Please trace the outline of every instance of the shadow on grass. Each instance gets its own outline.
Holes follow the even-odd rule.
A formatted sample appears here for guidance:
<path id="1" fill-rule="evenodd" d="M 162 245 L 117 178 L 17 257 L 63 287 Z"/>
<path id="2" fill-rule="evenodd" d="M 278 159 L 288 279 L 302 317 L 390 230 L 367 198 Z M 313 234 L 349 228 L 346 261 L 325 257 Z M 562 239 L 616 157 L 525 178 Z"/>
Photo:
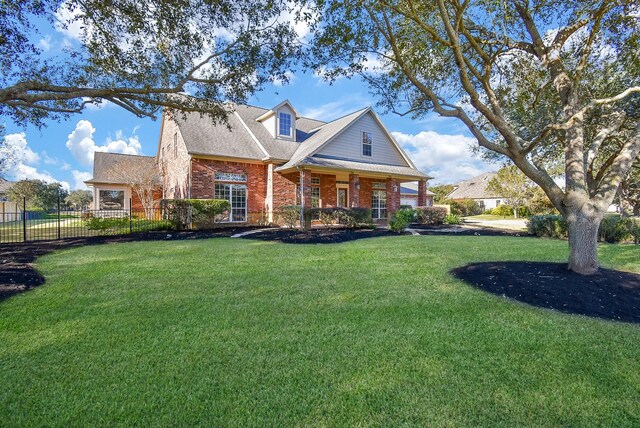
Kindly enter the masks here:
<path id="1" fill-rule="evenodd" d="M 552 263 L 515 261 L 513 262 L 486 262 L 467 265 L 451 270 L 452 275 L 476 288 L 534 306 L 550 309 L 565 313 L 576 314 L 605 319 L 640 324 L 640 274 L 601 268 L 598 273 L 588 276 L 579 275 L 568 270 L 565 263 Z"/>

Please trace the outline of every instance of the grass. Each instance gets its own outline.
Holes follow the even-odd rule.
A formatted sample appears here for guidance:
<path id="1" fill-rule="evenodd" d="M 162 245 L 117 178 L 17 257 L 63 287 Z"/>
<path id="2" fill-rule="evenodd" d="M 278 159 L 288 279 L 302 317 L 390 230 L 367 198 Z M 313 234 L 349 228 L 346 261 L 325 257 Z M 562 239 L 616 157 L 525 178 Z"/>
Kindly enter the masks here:
<path id="1" fill-rule="evenodd" d="M 533 308 L 478 291 L 448 276 L 448 269 L 476 260 L 565 260 L 567 251 L 565 242 L 527 238 L 404 236 L 363 240 L 333 245 L 292 245 L 231 239 L 117 244 L 72 249 L 44 256 L 36 264 L 48 280 L 44 286 L 0 303 L 0 425 L 15 426 L 119 425 L 292 426 L 638 426 L 640 422 L 640 327 Z M 640 272 L 637 246 L 601 246 L 602 261 L 609 266 Z"/>

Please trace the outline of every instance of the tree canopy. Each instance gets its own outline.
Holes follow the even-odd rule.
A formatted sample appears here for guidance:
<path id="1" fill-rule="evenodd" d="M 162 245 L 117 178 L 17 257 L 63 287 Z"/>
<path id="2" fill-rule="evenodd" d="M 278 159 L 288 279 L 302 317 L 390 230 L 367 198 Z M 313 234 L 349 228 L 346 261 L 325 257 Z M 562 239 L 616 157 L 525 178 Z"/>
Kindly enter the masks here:
<path id="1" fill-rule="evenodd" d="M 57 207 L 58 201 L 64 203 L 65 199 L 68 195 L 67 191 L 61 187 L 60 183 L 47 183 L 41 180 L 22 180 L 15 183 L 9 188 L 8 195 L 9 200 L 22 206 L 23 201 L 25 201 L 27 209 L 44 211 L 51 210 Z"/>
<path id="2" fill-rule="evenodd" d="M 324 71 L 328 78 L 361 73 L 378 96 L 381 105 L 399 114 L 422 117 L 432 112 L 462 121 L 489 156 L 510 160 L 528 177 L 542 188 L 568 223 L 570 252 L 569 268 L 581 273 L 594 273 L 597 269 L 597 231 L 600 220 L 640 152 L 640 10 L 634 1 L 588 0 L 569 2 L 558 0 L 508 0 L 501 2 L 486 0 L 437 0 L 429 3 L 406 0 L 357 1 L 331 0 L 320 5 L 324 22 L 313 43 L 315 56 L 309 64 Z M 554 180 L 558 166 L 562 167 L 566 185 L 560 186 Z"/>
<path id="3" fill-rule="evenodd" d="M 147 1 L 127 0 L 20 0 L 0 3 L 0 114 L 19 124 L 31 123 L 42 127 L 46 119 L 56 119 L 80 112 L 88 106 L 108 101 L 139 116 L 154 117 L 159 108 L 206 112 L 214 118 L 225 118 L 225 108 L 221 101 L 242 101 L 267 81 L 288 80 L 291 62 L 299 53 L 299 39 L 294 27 L 297 22 L 311 17 L 302 10 L 294 8 L 294 3 L 281 0 L 222 0 L 213 2 L 206 0 Z M 40 23 L 48 23 L 51 30 L 72 31 L 79 42 L 67 44 L 63 55 L 51 55 L 38 45 L 38 38 L 42 36 Z"/>

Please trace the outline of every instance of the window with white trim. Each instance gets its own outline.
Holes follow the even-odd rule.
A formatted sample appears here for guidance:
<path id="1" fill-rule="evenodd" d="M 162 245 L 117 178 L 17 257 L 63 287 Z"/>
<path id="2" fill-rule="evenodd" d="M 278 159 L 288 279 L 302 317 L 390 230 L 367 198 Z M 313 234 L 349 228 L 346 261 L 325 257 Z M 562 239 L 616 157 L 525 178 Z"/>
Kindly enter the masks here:
<path id="1" fill-rule="evenodd" d="M 371 157 L 372 155 L 372 136 L 370 132 L 363 131 L 362 136 L 362 152 L 363 156 Z"/>
<path id="2" fill-rule="evenodd" d="M 215 183 L 214 189 L 215 191 L 214 198 L 226 200 L 229 202 L 231 208 L 225 221 L 232 222 L 247 222 L 247 186 L 245 185 L 228 183 Z"/>
<path id="3" fill-rule="evenodd" d="M 383 219 L 387 217 L 386 192 L 386 190 L 372 190 L 372 217 L 375 219 Z"/>
<path id="4" fill-rule="evenodd" d="M 319 208 L 320 206 L 320 187 L 311 187 L 311 207 L 314 208 Z"/>
<path id="5" fill-rule="evenodd" d="M 216 172 L 215 175 L 215 180 L 218 181 L 241 182 L 247 182 L 247 178 L 246 174 L 229 173 L 221 172 Z"/>
<path id="6" fill-rule="evenodd" d="M 282 136 L 291 137 L 292 120 L 291 115 L 286 113 L 280 112 L 278 119 L 278 135 Z"/>
<path id="7" fill-rule="evenodd" d="M 125 196 L 124 191 L 116 190 L 99 190 L 99 210 L 120 210 L 125 209 Z"/>

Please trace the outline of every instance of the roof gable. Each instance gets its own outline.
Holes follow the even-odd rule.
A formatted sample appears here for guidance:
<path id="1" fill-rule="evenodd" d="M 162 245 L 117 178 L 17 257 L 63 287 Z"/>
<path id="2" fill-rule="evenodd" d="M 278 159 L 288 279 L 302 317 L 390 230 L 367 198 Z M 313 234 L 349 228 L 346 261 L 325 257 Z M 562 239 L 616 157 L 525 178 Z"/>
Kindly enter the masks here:
<path id="1" fill-rule="evenodd" d="M 382 125 L 372 109 L 368 109 L 361 116 L 345 126 L 343 130 L 315 152 L 314 156 L 336 158 L 347 160 L 410 167 L 414 167 L 400 147 Z M 372 138 L 372 151 L 370 156 L 363 156 L 363 135 L 366 131 Z"/>
<path id="2" fill-rule="evenodd" d="M 496 177 L 496 173 L 492 172 L 487 172 L 467 180 L 462 181 L 456 185 L 456 188 L 446 197 L 449 199 L 488 199 L 499 198 L 500 196 L 494 194 L 488 190 L 488 185 L 492 178 Z"/>

